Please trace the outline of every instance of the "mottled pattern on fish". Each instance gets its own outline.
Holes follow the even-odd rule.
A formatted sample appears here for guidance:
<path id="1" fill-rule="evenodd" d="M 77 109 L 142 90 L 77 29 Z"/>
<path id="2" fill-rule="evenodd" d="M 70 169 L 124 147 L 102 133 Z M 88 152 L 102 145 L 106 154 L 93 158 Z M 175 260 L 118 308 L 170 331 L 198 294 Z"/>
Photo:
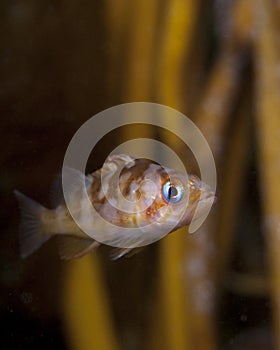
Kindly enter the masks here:
<path id="1" fill-rule="evenodd" d="M 146 210 L 139 211 L 148 205 L 151 197 L 147 187 L 145 191 L 145 186 L 142 186 L 144 181 L 150 180 L 155 182 L 159 181 L 159 186 L 161 189 L 163 183 L 169 177 L 162 167 L 151 161 L 143 159 L 137 159 L 123 168 L 119 177 L 119 184 L 120 192 L 126 200 L 131 201 L 131 205 L 129 209 L 134 212 L 130 214 L 116 208 L 108 201 L 108 197 L 110 197 L 112 201 L 117 203 L 117 194 L 113 192 L 117 189 L 112 186 L 105 195 L 101 185 L 101 171 L 98 171 L 92 174 L 93 178 L 92 184 L 89 190 L 90 198 L 92 203 L 95 208 L 105 220 L 109 221 L 114 224 L 123 227 L 140 227 L 146 225 L 156 218 L 156 214 L 160 208 L 168 204 L 163 199 L 160 191 L 157 191 L 157 196 L 153 200 Z"/>
<path id="2" fill-rule="evenodd" d="M 23 212 L 20 230 L 20 240 L 21 254 L 24 258 L 34 251 L 51 236 L 59 237 L 60 254 L 63 259 L 67 259 L 80 257 L 99 246 L 98 241 L 111 245 L 121 247 L 116 251 L 115 258 L 131 252 L 133 247 L 150 244 L 163 236 L 162 232 L 171 232 L 190 223 L 199 201 L 213 200 L 213 194 L 207 185 L 203 184 L 198 177 L 163 167 L 153 161 L 145 159 L 136 159 L 127 155 L 115 155 L 108 158 L 101 169 L 86 177 L 77 171 L 69 168 L 70 180 L 70 185 L 64 190 L 68 205 L 68 209 L 63 203 L 53 210 L 46 209 L 20 193 L 15 192 Z M 114 230 L 107 227 L 106 222 L 114 225 Z M 84 191 L 84 181 L 86 185 L 86 190 L 90 203 Z M 134 228 L 142 228 L 136 235 Z M 69 212 L 69 208 L 74 215 L 75 221 Z M 131 234 L 127 229 L 131 228 Z"/>

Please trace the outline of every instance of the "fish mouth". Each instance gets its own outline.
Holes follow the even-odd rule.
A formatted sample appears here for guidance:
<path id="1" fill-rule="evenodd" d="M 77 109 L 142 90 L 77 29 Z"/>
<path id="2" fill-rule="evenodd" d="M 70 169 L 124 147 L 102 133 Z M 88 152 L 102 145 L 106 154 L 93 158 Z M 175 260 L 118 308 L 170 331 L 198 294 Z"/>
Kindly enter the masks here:
<path id="1" fill-rule="evenodd" d="M 192 191 L 197 197 L 196 199 L 208 199 L 212 197 L 215 197 L 215 193 L 209 185 L 203 182 L 200 178 L 195 175 L 190 175 L 188 178 L 188 185 L 190 193 L 191 195 Z"/>
<path id="2" fill-rule="evenodd" d="M 205 215 L 205 220 L 208 213 L 209 213 L 212 206 L 217 201 L 217 197 L 213 191 L 211 190 L 209 186 L 205 185 L 201 190 L 200 196 L 199 197 L 191 207 L 190 214 L 190 223 L 195 223 Z"/>
<path id="3" fill-rule="evenodd" d="M 197 188 L 197 192 L 195 196 L 197 198 L 193 198 L 192 203 L 188 206 L 181 222 L 177 227 L 188 225 L 193 221 L 195 221 L 210 211 L 211 206 L 217 201 L 217 198 L 214 191 L 207 185 L 201 182 L 199 184 L 199 188 Z"/>
<path id="4" fill-rule="evenodd" d="M 199 197 L 194 204 L 195 211 L 198 206 L 198 212 L 195 212 L 195 217 L 197 218 L 203 214 L 207 209 L 210 209 L 213 204 L 216 203 L 217 199 L 217 197 L 214 191 L 208 185 L 204 184 L 203 183 L 200 189 L 200 195 Z"/>
<path id="5" fill-rule="evenodd" d="M 202 202 L 208 200 L 206 201 L 210 200 L 213 200 L 213 204 L 216 203 L 217 199 L 217 197 L 215 193 L 216 192 L 214 192 L 208 188 L 204 190 L 202 188 L 201 192 L 200 197 L 199 196 L 198 202 Z"/>

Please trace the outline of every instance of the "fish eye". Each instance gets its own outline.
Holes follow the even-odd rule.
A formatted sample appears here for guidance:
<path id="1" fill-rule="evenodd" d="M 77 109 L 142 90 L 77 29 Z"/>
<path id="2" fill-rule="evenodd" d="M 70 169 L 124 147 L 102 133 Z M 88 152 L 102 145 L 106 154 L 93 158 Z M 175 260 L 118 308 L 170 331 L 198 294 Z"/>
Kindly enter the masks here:
<path id="1" fill-rule="evenodd" d="M 165 200 L 171 203 L 175 203 L 179 202 L 182 198 L 183 194 L 183 186 L 180 184 L 176 183 L 172 183 L 169 181 L 163 185 L 162 192 Z"/>

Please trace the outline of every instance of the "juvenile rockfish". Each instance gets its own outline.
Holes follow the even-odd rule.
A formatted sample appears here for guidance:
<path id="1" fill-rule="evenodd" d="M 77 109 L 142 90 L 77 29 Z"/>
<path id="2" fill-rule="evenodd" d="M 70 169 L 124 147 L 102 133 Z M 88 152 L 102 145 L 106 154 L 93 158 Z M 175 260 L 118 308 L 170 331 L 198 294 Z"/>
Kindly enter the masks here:
<path id="1" fill-rule="evenodd" d="M 63 188 L 65 203 L 59 205 L 54 209 L 47 209 L 19 192 L 15 191 L 21 210 L 21 221 L 19 233 L 20 251 L 22 257 L 26 257 L 35 251 L 52 236 L 56 236 L 58 242 L 60 257 L 66 259 L 80 258 L 102 244 L 118 247 L 113 250 L 112 258 L 116 259 L 125 255 L 130 256 L 141 247 L 159 240 L 168 233 L 172 232 L 183 226 L 189 225 L 193 218 L 195 210 L 200 202 L 200 210 L 196 216 L 202 214 L 207 206 L 211 205 L 214 199 L 214 192 L 196 176 L 163 167 L 153 161 L 145 159 L 138 159 L 122 154 L 109 157 L 102 168 L 87 176 L 74 169 L 68 169 L 69 175 Z"/>

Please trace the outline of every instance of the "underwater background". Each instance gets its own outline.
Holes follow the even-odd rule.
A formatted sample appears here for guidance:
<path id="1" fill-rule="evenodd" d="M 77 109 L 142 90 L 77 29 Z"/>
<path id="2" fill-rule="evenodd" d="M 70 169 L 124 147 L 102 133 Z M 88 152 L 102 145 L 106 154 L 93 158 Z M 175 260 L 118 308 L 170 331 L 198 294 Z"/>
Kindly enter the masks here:
<path id="1" fill-rule="evenodd" d="M 1 163 L 0 192 L 1 196 L 0 297 L 0 349 L 155 350 L 239 350 L 280 349 L 280 95 L 280 50 L 280 2 L 276 0 L 150 0 L 56 1 L 15 0 L 0 2 L 0 59 Z M 217 166 L 217 202 L 199 232 L 192 235 L 180 230 L 149 246 L 135 256 L 114 261 L 109 260 L 109 247 L 104 247 L 82 259 L 66 262 L 60 260 L 55 242 L 51 240 L 26 260 L 19 256 L 18 231 L 20 213 L 12 190 L 17 189 L 46 206 L 50 206 L 49 195 L 53 180 L 60 171 L 67 146 L 77 129 L 94 114 L 118 104 L 137 101 L 161 103 L 177 109 L 196 123 L 209 143 Z M 123 141 L 139 137 L 153 138 L 168 144 L 188 164 L 193 162 L 179 139 L 164 130 L 146 125 L 120 127 L 104 137 L 93 150 L 87 166 L 91 172 L 101 167 L 108 154 Z"/>

